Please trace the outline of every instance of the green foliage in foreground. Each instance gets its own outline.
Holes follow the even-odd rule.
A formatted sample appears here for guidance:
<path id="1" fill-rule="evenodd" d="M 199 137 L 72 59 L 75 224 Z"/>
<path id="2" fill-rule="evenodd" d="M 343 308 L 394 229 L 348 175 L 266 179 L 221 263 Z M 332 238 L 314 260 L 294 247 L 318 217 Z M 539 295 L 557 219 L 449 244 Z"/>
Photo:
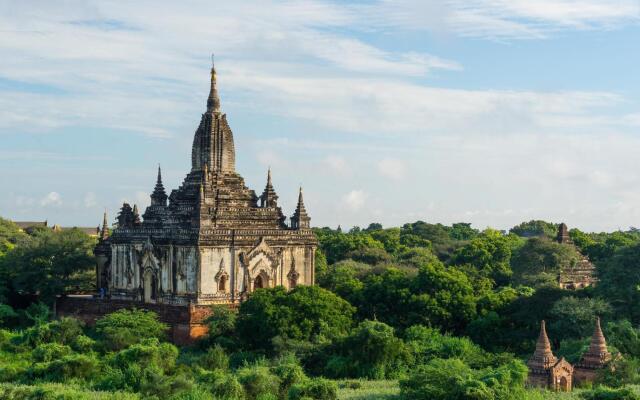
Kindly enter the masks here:
<path id="1" fill-rule="evenodd" d="M 139 395 L 130 393 L 114 392 L 102 392 L 83 389 L 75 385 L 61 384 L 16 385 L 17 384 L 0 383 L 0 400 L 14 400 L 18 399 L 25 400 L 59 400 L 63 399 L 76 400 L 136 400 L 140 399 Z"/>

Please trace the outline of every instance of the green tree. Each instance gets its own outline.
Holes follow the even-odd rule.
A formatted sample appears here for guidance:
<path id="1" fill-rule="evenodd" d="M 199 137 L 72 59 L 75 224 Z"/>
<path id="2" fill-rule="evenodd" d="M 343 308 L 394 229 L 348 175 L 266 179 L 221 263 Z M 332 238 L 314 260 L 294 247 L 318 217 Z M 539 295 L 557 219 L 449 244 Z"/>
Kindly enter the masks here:
<path id="1" fill-rule="evenodd" d="M 517 250 L 512 258 L 511 265 L 513 272 L 513 279 L 515 283 L 533 287 L 550 286 L 557 284 L 557 279 L 561 270 L 567 270 L 572 268 L 580 261 L 580 256 L 575 248 L 572 246 L 560 244 L 545 238 L 534 237 L 528 240 L 521 248 Z"/>
<path id="2" fill-rule="evenodd" d="M 92 252 L 95 243 L 93 239 L 78 229 L 72 229 L 59 232 L 48 230 L 39 233 L 28 240 L 15 247 L 0 259 L 0 280 L 4 281 L 12 292 L 25 295 L 38 296 L 43 302 L 52 303 L 57 295 L 63 295 L 87 284 L 87 280 L 93 281 L 93 277 L 81 273 L 93 270 L 95 264 Z"/>
<path id="3" fill-rule="evenodd" d="M 478 230 L 471 227 L 471 223 L 454 223 L 451 228 L 449 234 L 452 239 L 459 240 L 470 240 L 476 237 L 480 233 Z"/>
<path id="4" fill-rule="evenodd" d="M 640 244 L 618 250 L 612 258 L 597 264 L 599 282 L 596 291 L 612 305 L 619 317 L 627 318 L 635 324 L 640 323 Z"/>
<path id="5" fill-rule="evenodd" d="M 354 331 L 337 346 L 339 356 L 329 361 L 326 371 L 332 377 L 363 377 L 373 379 L 396 378 L 403 373 L 411 362 L 411 355 L 402 340 L 395 336 L 393 328 L 381 322 L 365 320 Z"/>
<path id="6" fill-rule="evenodd" d="M 105 347 L 111 350 L 120 350 L 147 339 L 153 339 L 160 340 L 165 339 L 168 327 L 165 323 L 160 322 L 156 313 L 149 311 L 134 309 L 130 310 L 126 309 L 122 309 L 105 316 L 96 321 L 96 331 Z"/>
<path id="7" fill-rule="evenodd" d="M 273 339 L 279 337 L 301 341 L 320 342 L 346 335 L 351 328 L 354 309 L 349 303 L 333 293 L 316 286 L 299 286 L 288 292 L 281 286 L 275 288 L 256 290 L 246 301 L 241 304 L 236 325 L 240 340 L 250 349 L 271 351 L 273 347 Z"/>
<path id="8" fill-rule="evenodd" d="M 549 332 L 556 340 L 560 340 L 590 336 L 593 331 L 596 318 L 601 317 L 606 320 L 612 312 L 610 305 L 605 301 L 601 299 L 583 298 L 572 296 L 568 296 L 560 299 L 554 303 L 550 311 L 550 314 L 552 318 L 549 327 Z"/>
<path id="9" fill-rule="evenodd" d="M 349 253 L 359 250 L 370 248 L 384 249 L 384 245 L 380 242 L 376 240 L 367 232 L 355 231 L 347 234 L 335 231 L 324 229 L 320 230 L 316 229 L 315 232 L 318 238 L 320 244 L 320 248 L 326 256 L 328 264 L 332 264 L 343 259 L 347 258 Z"/>
<path id="10" fill-rule="evenodd" d="M 506 284 L 511 274 L 511 269 L 509 263 L 511 256 L 511 244 L 508 237 L 503 236 L 500 232 L 488 229 L 480 235 L 473 239 L 466 245 L 456 251 L 451 262 L 458 265 L 469 264 L 475 268 L 481 276 L 489 278 L 501 285 Z"/>
<path id="11" fill-rule="evenodd" d="M 510 232 L 522 237 L 530 238 L 531 237 L 540 237 L 555 238 L 557 234 L 558 229 L 558 225 L 556 224 L 540 220 L 532 220 L 527 222 L 523 222 L 520 224 L 510 229 Z"/>
<path id="12" fill-rule="evenodd" d="M 439 262 L 433 262 L 420 268 L 418 275 L 412 282 L 412 296 L 409 311 L 412 315 L 411 324 L 421 324 L 441 327 L 445 330 L 460 331 L 475 317 L 477 301 L 472 284 L 465 274 L 454 268 L 448 268 Z"/>
<path id="13" fill-rule="evenodd" d="M 18 243 L 27 239 L 27 235 L 23 232 L 21 230 L 16 224 L 9 220 L 4 219 L 0 217 L 0 258 L 4 256 L 8 251 L 15 247 Z"/>

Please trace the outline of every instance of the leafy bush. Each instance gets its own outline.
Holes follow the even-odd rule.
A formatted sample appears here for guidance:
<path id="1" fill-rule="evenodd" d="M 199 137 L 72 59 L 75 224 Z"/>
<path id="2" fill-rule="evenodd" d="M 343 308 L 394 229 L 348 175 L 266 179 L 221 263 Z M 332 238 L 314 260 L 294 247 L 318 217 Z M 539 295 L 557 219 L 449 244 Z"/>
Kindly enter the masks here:
<path id="1" fill-rule="evenodd" d="M 235 375 L 218 371 L 212 375 L 214 376 L 209 385 L 211 391 L 216 398 L 222 400 L 240 400 L 245 398 L 244 390 L 242 386 Z"/>
<path id="2" fill-rule="evenodd" d="M 56 343 L 44 343 L 38 345 L 32 352 L 32 357 L 34 361 L 39 362 L 49 362 L 58 359 L 71 353 L 72 351 L 69 346 L 63 345 Z"/>
<path id="3" fill-rule="evenodd" d="M 168 328 L 166 324 L 160 322 L 157 315 L 153 312 L 149 311 L 134 309 L 130 310 L 122 309 L 101 318 L 96 322 L 96 331 L 100 337 L 104 346 L 108 349 L 117 351 L 147 339 L 153 338 L 161 340 L 165 338 L 166 332 Z"/>
<path id="4" fill-rule="evenodd" d="M 259 364 L 256 364 L 239 369 L 237 373 L 238 380 L 242 385 L 246 394 L 247 399 L 251 400 L 260 398 L 264 398 L 264 396 L 272 396 L 276 399 L 279 395 L 280 383 L 280 379 L 272 373 L 267 366 Z"/>
<path id="5" fill-rule="evenodd" d="M 6 327 L 7 326 L 13 326 L 17 319 L 18 315 L 10 305 L 4 304 L 0 304 L 0 326 Z"/>
<path id="6" fill-rule="evenodd" d="M 82 326 L 82 322 L 77 319 L 68 317 L 64 317 L 47 323 L 40 323 L 25 330 L 22 335 L 22 341 L 31 346 L 37 346 L 40 344 L 53 342 L 67 345 L 71 345 L 77 337 L 83 334 Z"/>
<path id="7" fill-rule="evenodd" d="M 493 399 L 506 400 L 518 400 L 523 398 L 524 386 L 528 370 L 526 366 L 520 361 L 512 361 L 497 368 L 488 368 L 481 370 L 474 370 L 458 359 L 435 359 L 424 365 L 420 366 L 405 379 L 400 381 L 401 395 L 403 399 L 420 400 L 465 400 L 470 399 L 489 400 Z"/>
<path id="8" fill-rule="evenodd" d="M 237 316 L 237 311 L 230 308 L 230 307 L 222 305 L 223 306 L 212 306 L 212 315 L 207 320 L 209 328 L 208 336 L 204 341 L 209 344 L 216 344 L 228 349 L 236 348 L 235 331 Z"/>
<path id="9" fill-rule="evenodd" d="M 586 400 L 640 400 L 640 396 L 636 394 L 633 390 L 626 388 L 616 389 L 612 389 L 604 387 L 599 387 L 595 389 L 581 394 L 582 398 Z"/>
<path id="10" fill-rule="evenodd" d="M 40 384 L 31 386 L 2 383 L 0 386 L 0 400 L 13 400 L 17 399 L 26 400 L 123 400 L 139 400 L 140 398 L 137 394 L 117 392 L 113 393 L 100 392 L 85 390 L 70 385 L 54 384 Z"/>
<path id="11" fill-rule="evenodd" d="M 398 377 L 410 362 L 411 356 L 402 340 L 395 336 L 393 328 L 381 322 L 373 321 L 364 321 L 346 338 L 338 346 L 338 355 L 330 360 L 325 371 L 332 377 L 364 377 L 374 379 L 381 379 L 387 377 Z"/>
<path id="12" fill-rule="evenodd" d="M 229 358 L 224 350 L 221 346 L 217 345 L 213 347 L 208 349 L 204 354 L 199 357 L 198 362 L 199 365 L 206 369 L 212 370 L 219 369 L 223 370 L 227 370 L 229 366 Z"/>
<path id="13" fill-rule="evenodd" d="M 290 291 L 280 286 L 279 287 L 261 290 L 252 293 L 248 300 L 241 304 L 236 326 L 240 338 L 249 349 L 272 351 L 272 339 L 279 336 L 291 339 L 316 342 L 339 337 L 345 335 L 351 327 L 354 308 L 346 301 L 332 293 L 316 286 L 299 286 Z"/>
<path id="14" fill-rule="evenodd" d="M 271 369 L 274 374 L 280 379 L 280 394 L 284 399 L 292 386 L 301 382 L 305 381 L 307 377 L 298 359 L 292 355 L 281 357 L 275 361 L 275 365 Z"/>
<path id="15" fill-rule="evenodd" d="M 288 400 L 295 400 L 312 399 L 317 400 L 337 400 L 337 385 L 333 382 L 320 378 L 315 378 L 313 379 L 309 379 L 292 386 L 288 392 Z"/>
<path id="16" fill-rule="evenodd" d="M 618 358 L 613 360 L 608 367 L 600 370 L 597 378 L 597 382 L 613 387 L 621 387 L 625 385 L 636 384 L 640 383 L 640 359 L 629 357 L 627 358 Z"/>
<path id="17" fill-rule="evenodd" d="M 50 362 L 36 363 L 29 369 L 28 374 L 36 378 L 41 378 L 45 380 L 59 382 L 64 382 L 71 379 L 76 378 L 83 380 L 88 380 L 95 376 L 99 369 L 99 361 L 93 357 L 81 354 L 69 354 L 61 357 Z"/>

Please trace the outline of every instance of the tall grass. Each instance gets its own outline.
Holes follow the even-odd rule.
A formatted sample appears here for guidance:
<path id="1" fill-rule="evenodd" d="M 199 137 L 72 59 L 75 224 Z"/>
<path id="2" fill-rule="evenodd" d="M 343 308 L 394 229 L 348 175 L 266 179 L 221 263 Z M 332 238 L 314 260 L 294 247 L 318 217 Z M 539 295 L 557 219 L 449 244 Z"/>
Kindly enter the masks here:
<path id="1" fill-rule="evenodd" d="M 343 380 L 337 381 L 338 385 L 338 400 L 399 400 L 399 388 L 398 381 L 390 380 L 378 380 L 374 381 L 360 380 Z"/>

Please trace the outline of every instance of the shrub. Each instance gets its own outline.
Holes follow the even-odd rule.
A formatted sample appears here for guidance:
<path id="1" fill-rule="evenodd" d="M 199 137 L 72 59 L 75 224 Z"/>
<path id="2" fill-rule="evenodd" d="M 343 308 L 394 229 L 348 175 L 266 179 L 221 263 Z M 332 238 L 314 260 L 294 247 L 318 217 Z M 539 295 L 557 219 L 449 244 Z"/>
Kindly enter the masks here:
<path id="1" fill-rule="evenodd" d="M 93 357 L 82 354 L 70 354 L 48 363 L 44 369 L 44 378 L 48 380 L 59 382 L 64 382 L 73 378 L 86 379 L 90 379 L 98 372 L 99 368 L 98 360 Z"/>
<path id="2" fill-rule="evenodd" d="M 272 372 L 280 379 L 280 394 L 284 399 L 292 386 L 301 382 L 307 379 L 305 373 L 298 360 L 295 356 L 289 355 L 291 356 L 285 356 L 278 359 L 272 368 Z"/>
<path id="3" fill-rule="evenodd" d="M 395 336 L 393 328 L 381 322 L 373 321 L 364 321 L 339 345 L 338 356 L 330 359 L 327 365 L 326 372 L 333 377 L 364 377 L 374 379 L 392 378 L 397 377 L 404 371 L 411 360 L 411 355 L 408 351 L 403 341 Z"/>
<path id="4" fill-rule="evenodd" d="M 7 326 L 13 326 L 18 316 L 11 306 L 4 304 L 0 304 L 0 326 L 6 327 Z"/>
<path id="5" fill-rule="evenodd" d="M 249 349 L 272 351 L 272 339 L 277 336 L 303 341 L 318 342 L 343 336 L 350 330 L 352 323 L 352 316 L 355 310 L 348 302 L 331 292 L 316 286 L 301 286 L 289 291 L 280 286 L 275 288 L 259 290 L 251 294 L 248 300 L 241 304 L 236 325 L 239 338 Z"/>
<path id="6" fill-rule="evenodd" d="M 122 369 L 134 366 L 139 366 L 145 368 L 152 368 L 164 372 L 171 370 L 175 365 L 178 354 L 178 349 L 173 345 L 169 343 L 161 343 L 156 339 L 145 339 L 140 343 L 133 345 L 128 348 L 123 350 L 116 354 L 113 360 L 113 365 Z"/>
<path id="7" fill-rule="evenodd" d="M 400 381 L 401 395 L 403 399 L 420 400 L 458 400 L 475 399 L 482 400 L 486 399 L 515 400 L 523 398 L 524 394 L 524 384 L 527 374 L 527 367 L 520 361 L 512 361 L 495 369 L 489 368 L 481 370 L 474 370 L 458 359 L 435 359 L 424 365 L 420 366 L 406 379 Z"/>
<path id="8" fill-rule="evenodd" d="M 640 396 L 636 394 L 630 388 L 613 389 L 605 387 L 598 387 L 596 389 L 582 393 L 582 398 L 586 400 L 640 400 Z"/>
<path id="9" fill-rule="evenodd" d="M 71 349 L 69 346 L 63 345 L 56 343 L 44 343 L 38 345 L 33 351 L 31 355 L 34 361 L 39 362 L 50 362 L 54 360 L 58 359 L 71 353 Z"/>
<path id="10" fill-rule="evenodd" d="M 258 364 L 253 364 L 255 365 L 245 367 L 239 370 L 237 374 L 239 382 L 242 384 L 248 399 L 253 399 L 264 398 L 264 396 L 270 395 L 276 398 L 278 397 L 280 385 L 280 379 L 271 373 L 268 367 Z"/>
<path id="11" fill-rule="evenodd" d="M 235 376 L 231 374 L 218 372 L 215 376 L 211 385 L 211 391 L 216 398 L 222 400 L 240 400 L 245 398 L 243 387 Z"/>
<path id="12" fill-rule="evenodd" d="M 306 380 L 291 387 L 288 393 L 288 400 L 295 400 L 312 399 L 319 400 L 337 400 L 337 386 L 334 382 L 320 378 L 315 378 Z"/>
<path id="13" fill-rule="evenodd" d="M 74 340 L 71 346 L 74 350 L 78 352 L 85 353 L 93 351 L 96 345 L 96 341 L 89 337 L 85 335 L 78 335 Z"/>
<path id="14" fill-rule="evenodd" d="M 25 330 L 22 336 L 22 341 L 31 346 L 36 346 L 43 343 L 49 343 L 54 342 L 62 344 L 69 345 L 79 336 L 83 334 L 82 328 L 83 326 L 82 322 L 77 319 L 68 317 L 62 317 L 60 319 L 46 323 L 37 324 Z"/>
<path id="15" fill-rule="evenodd" d="M 219 369 L 223 370 L 227 370 L 229 366 L 229 356 L 227 356 L 226 352 L 221 346 L 217 345 L 213 347 L 208 349 L 198 360 L 198 365 L 199 365 L 206 369 L 211 370 Z"/>
<path id="16" fill-rule="evenodd" d="M 167 329 L 167 325 L 159 321 L 157 316 L 154 312 L 134 309 L 132 310 L 122 309 L 103 317 L 96 322 L 96 331 L 102 340 L 104 346 L 108 349 L 117 351 L 140 342 L 145 339 L 150 339 L 154 338 L 160 340 L 164 339 Z"/>
<path id="17" fill-rule="evenodd" d="M 608 367 L 600 370 L 597 378 L 597 382 L 611 387 L 620 387 L 626 385 L 640 383 L 640 359 L 630 357 L 626 358 L 622 358 L 614 359 Z"/>

